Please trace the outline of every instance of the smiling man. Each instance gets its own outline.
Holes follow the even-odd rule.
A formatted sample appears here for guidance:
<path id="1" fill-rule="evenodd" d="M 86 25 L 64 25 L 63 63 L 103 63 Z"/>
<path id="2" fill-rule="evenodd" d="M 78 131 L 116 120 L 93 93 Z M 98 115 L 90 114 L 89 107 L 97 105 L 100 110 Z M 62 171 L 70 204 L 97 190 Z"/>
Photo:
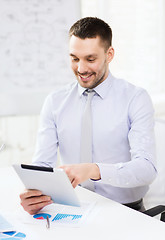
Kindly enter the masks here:
<path id="1" fill-rule="evenodd" d="M 91 38 L 81 39 L 73 35 L 72 35 L 70 39 L 70 47 L 71 65 L 72 69 L 76 76 L 79 83 L 82 87 L 92 89 L 94 88 L 101 83 L 107 78 L 109 71 L 109 63 L 112 59 L 114 54 L 114 50 L 111 46 L 107 51 L 101 44 L 101 40 L 99 36 L 94 37 L 96 38 Z"/>
<path id="2" fill-rule="evenodd" d="M 41 114 L 41 124 L 38 136 L 36 151 L 33 161 L 37 165 L 55 167 L 57 160 L 57 149 L 59 149 L 63 165 L 59 167 L 64 169 L 74 187 L 80 184 L 84 187 L 91 189 L 97 193 L 135 209 L 140 211 L 144 211 L 143 198 L 148 190 L 150 184 L 156 176 L 154 144 L 154 120 L 153 116 L 154 112 L 150 98 L 145 90 L 135 86 L 123 80 L 115 78 L 109 71 L 109 64 L 112 60 L 114 56 L 114 50 L 111 43 L 112 37 L 112 32 L 110 26 L 102 20 L 97 18 L 88 17 L 79 20 L 72 26 L 69 32 L 69 47 L 71 67 L 77 79 L 77 81 L 57 91 L 50 94 L 45 101 Z M 39 190 L 28 190 L 20 195 L 22 207 L 31 214 L 35 213 L 45 206 L 52 202 L 49 196 L 44 196 Z M 89 130 L 82 128 L 84 121 L 84 113 L 89 105 L 87 116 L 90 120 L 91 129 Z M 85 141 L 86 147 L 82 149 L 82 144 L 84 135 L 86 137 Z"/>

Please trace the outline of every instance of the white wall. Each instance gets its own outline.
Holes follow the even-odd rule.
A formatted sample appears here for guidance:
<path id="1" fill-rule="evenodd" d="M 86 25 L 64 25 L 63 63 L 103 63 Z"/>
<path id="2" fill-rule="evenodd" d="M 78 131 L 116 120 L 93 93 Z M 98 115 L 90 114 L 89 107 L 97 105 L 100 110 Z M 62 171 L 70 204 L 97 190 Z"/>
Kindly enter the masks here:
<path id="1" fill-rule="evenodd" d="M 112 29 L 113 35 L 112 44 L 115 50 L 115 55 L 113 60 L 110 65 L 110 69 L 115 76 L 126 80 L 134 84 L 145 88 L 149 93 L 154 103 L 156 114 L 165 114 L 165 43 L 165 1 L 163 0 L 124 0 L 81 0 L 82 8 L 82 17 L 91 16 L 99 17 L 108 22 Z"/>
<path id="2" fill-rule="evenodd" d="M 36 140 L 37 132 L 39 124 L 39 116 L 14 116 L 10 117 L 0 117 L 0 145 L 4 142 L 6 146 L 4 150 L 0 153 L 0 167 L 3 166 L 7 166 L 12 164 L 13 163 L 23 162 L 26 163 L 30 163 L 34 152 Z"/>

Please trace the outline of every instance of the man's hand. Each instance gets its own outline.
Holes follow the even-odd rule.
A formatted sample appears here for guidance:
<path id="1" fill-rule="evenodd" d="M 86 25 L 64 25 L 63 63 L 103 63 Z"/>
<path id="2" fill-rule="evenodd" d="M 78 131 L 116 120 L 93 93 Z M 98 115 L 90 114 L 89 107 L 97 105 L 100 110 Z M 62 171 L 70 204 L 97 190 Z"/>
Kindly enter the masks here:
<path id="1" fill-rule="evenodd" d="M 43 195 L 41 191 L 37 190 L 25 190 L 24 192 L 20 194 L 21 204 L 23 206 L 24 210 L 31 214 L 31 215 L 36 213 L 40 210 L 47 205 L 52 204 L 50 203 L 54 203 L 53 202 L 49 196 Z"/>
<path id="2" fill-rule="evenodd" d="M 80 163 L 82 164 L 65 165 L 59 167 L 63 169 L 64 169 L 74 188 L 79 184 L 89 179 L 98 180 L 101 178 L 100 173 L 99 166 L 98 168 L 97 164 L 91 163 Z"/>

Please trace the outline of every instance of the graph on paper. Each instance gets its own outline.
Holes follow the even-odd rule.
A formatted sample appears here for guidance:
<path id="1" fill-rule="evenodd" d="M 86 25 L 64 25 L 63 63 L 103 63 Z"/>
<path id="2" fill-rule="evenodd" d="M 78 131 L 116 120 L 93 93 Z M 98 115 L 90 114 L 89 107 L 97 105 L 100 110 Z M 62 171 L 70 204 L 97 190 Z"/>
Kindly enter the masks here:
<path id="1" fill-rule="evenodd" d="M 39 220 L 43 220 L 47 219 L 48 218 L 46 217 L 51 218 L 51 215 L 46 213 L 39 213 L 41 214 L 36 214 L 33 216 L 34 218 Z"/>
<path id="2" fill-rule="evenodd" d="M 80 215 L 76 214 L 70 214 L 58 213 L 54 215 L 52 215 L 45 213 L 38 213 L 40 214 L 36 214 L 32 217 L 35 218 L 37 220 L 45 220 L 47 217 L 48 216 L 51 222 L 53 223 L 57 222 L 56 223 L 64 224 L 62 223 L 78 223 L 78 222 L 82 217 L 84 215 L 80 214 L 82 215 L 78 214 Z"/>
<path id="3" fill-rule="evenodd" d="M 24 233 L 20 232 L 13 231 L 11 232 L 4 232 L 0 233 L 0 240 L 5 240 L 9 239 L 14 240 L 22 240 L 26 238 L 26 235 Z"/>
<path id="4" fill-rule="evenodd" d="M 85 219 L 88 219 L 89 215 L 89 214 L 95 205 L 95 203 L 82 203 L 80 207 L 76 207 L 58 204 L 53 204 L 46 207 L 43 212 L 38 213 L 32 216 L 31 215 L 32 219 L 29 218 L 29 221 L 35 221 L 36 224 L 41 224 L 45 225 L 47 217 L 49 218 L 50 223 L 52 226 L 56 224 L 59 225 L 67 225 L 71 226 L 71 225 L 75 227 L 79 226 L 83 223 Z"/>

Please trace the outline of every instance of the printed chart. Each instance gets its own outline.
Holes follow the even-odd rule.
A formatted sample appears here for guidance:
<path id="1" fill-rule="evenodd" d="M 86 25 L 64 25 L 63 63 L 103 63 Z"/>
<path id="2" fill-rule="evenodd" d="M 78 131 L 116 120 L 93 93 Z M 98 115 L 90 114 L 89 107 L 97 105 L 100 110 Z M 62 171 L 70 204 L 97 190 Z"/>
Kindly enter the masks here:
<path id="1" fill-rule="evenodd" d="M 43 220 L 47 219 L 47 215 L 49 219 L 50 217 L 51 219 L 51 215 L 49 214 L 43 213 L 39 213 L 41 214 L 37 214 L 33 216 L 34 218 L 39 220 Z"/>
<path id="2" fill-rule="evenodd" d="M 65 223 L 78 223 L 79 219 L 81 219 L 83 215 L 75 214 L 68 214 L 58 213 L 54 216 L 51 215 L 46 213 L 39 213 L 41 214 L 37 214 L 32 217 L 39 220 L 45 220 L 47 217 L 48 216 L 51 222 L 56 222 L 57 224 L 57 222 L 62 224 Z"/>
<path id="3" fill-rule="evenodd" d="M 81 203 L 81 206 L 79 207 L 75 207 L 66 205 L 58 204 L 52 204 L 46 207 L 45 207 L 44 211 L 42 211 L 34 215 L 29 217 L 29 221 L 27 218 L 26 223 L 28 222 L 28 221 L 36 224 L 46 226 L 47 222 L 47 217 L 49 218 L 50 226 L 66 226 L 79 227 L 83 224 L 85 219 L 88 221 L 89 219 L 89 215 L 91 211 L 94 207 L 95 206 L 95 202 L 91 203 Z"/>
<path id="4" fill-rule="evenodd" d="M 96 202 L 88 203 L 90 202 L 81 202 L 81 206 L 79 207 L 72 206 L 59 204 L 52 203 L 52 204 L 47 206 L 42 210 L 36 214 L 32 215 L 26 214 L 22 211 L 19 217 L 19 221 L 24 224 L 31 224 L 45 228 L 47 227 L 49 222 L 50 228 L 52 228 L 58 226 L 62 227 L 66 226 L 71 227 L 80 227 L 88 222 L 90 222 L 92 218 L 95 211 L 95 206 Z"/>
<path id="5" fill-rule="evenodd" d="M 20 232 L 13 231 L 11 232 L 6 232 L 0 233 L 0 240 L 5 240 L 9 239 L 16 240 L 22 240 L 26 238 L 26 235 L 25 234 Z"/>

